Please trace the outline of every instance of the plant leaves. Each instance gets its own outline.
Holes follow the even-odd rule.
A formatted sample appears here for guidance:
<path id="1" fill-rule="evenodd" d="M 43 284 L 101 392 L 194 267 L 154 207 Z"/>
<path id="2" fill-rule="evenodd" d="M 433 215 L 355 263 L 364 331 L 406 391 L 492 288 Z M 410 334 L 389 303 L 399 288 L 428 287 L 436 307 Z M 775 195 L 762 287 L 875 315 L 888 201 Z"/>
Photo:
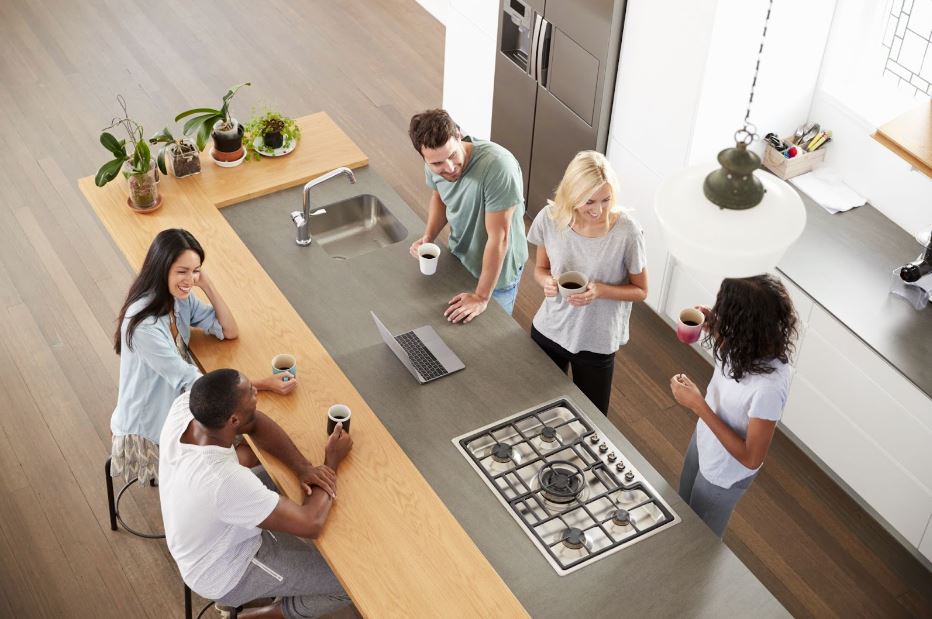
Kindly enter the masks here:
<path id="1" fill-rule="evenodd" d="M 109 132 L 102 132 L 100 139 L 101 144 L 116 157 L 123 155 L 125 156 L 125 141 L 119 140 Z"/>
<path id="2" fill-rule="evenodd" d="M 220 115 L 221 111 L 217 109 L 204 107 L 206 108 L 194 108 L 183 112 L 178 114 L 175 118 L 175 123 L 183 118 L 196 114 L 209 114 Z"/>
<path id="3" fill-rule="evenodd" d="M 160 131 L 149 139 L 149 142 L 153 144 L 162 143 L 169 143 L 175 141 L 175 139 L 172 134 L 169 128 L 165 127 Z"/>
<path id="4" fill-rule="evenodd" d="M 196 143 L 199 151 L 203 151 L 206 145 L 207 141 L 210 136 L 212 129 L 213 123 L 203 123 L 200 127 L 196 135 Z"/>
<path id="5" fill-rule="evenodd" d="M 160 171 L 163 175 L 167 175 L 168 173 L 165 162 L 165 156 L 168 145 L 163 145 L 159 150 L 157 156 L 157 164 Z"/>
<path id="6" fill-rule="evenodd" d="M 194 117 L 185 122 L 184 129 L 185 135 L 191 135 L 201 130 L 199 125 L 203 124 L 208 126 L 208 131 L 213 128 L 214 123 L 223 117 L 215 114 L 205 114 L 203 115 Z"/>
<path id="7" fill-rule="evenodd" d="M 144 139 L 137 142 L 134 157 L 134 167 L 137 172 L 145 172 L 149 170 L 151 157 L 151 151 L 148 144 Z"/>
<path id="8" fill-rule="evenodd" d="M 117 158 L 106 163 L 99 169 L 95 177 L 95 183 L 98 187 L 102 187 L 115 178 L 119 172 L 123 164 L 128 158 L 125 156 L 118 156 Z"/>
<path id="9" fill-rule="evenodd" d="M 251 82 L 245 82 L 232 87 L 223 97 L 223 104 L 220 111 L 223 118 L 226 119 L 229 117 L 229 111 L 230 101 L 239 89 L 244 86 L 251 86 Z"/>

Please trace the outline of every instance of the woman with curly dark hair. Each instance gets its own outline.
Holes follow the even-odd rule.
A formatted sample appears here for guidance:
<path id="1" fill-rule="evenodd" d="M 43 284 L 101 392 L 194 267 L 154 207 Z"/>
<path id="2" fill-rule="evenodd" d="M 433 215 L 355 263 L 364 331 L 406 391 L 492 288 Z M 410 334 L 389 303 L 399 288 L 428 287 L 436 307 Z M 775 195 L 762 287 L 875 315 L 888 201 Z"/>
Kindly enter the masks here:
<path id="1" fill-rule="evenodd" d="M 762 275 L 748 278 L 723 280 L 713 308 L 699 307 L 706 317 L 704 345 L 710 346 L 715 360 L 715 370 L 704 398 L 695 384 L 684 374 L 675 375 L 670 381 L 671 391 L 677 402 L 694 412 L 699 418 L 696 429 L 690 441 L 680 478 L 679 494 L 718 536 L 722 537 L 737 502 L 750 486 L 764 461 L 786 401 L 791 375 L 789 362 L 797 334 L 797 317 L 791 300 L 783 284 L 773 276 Z"/>

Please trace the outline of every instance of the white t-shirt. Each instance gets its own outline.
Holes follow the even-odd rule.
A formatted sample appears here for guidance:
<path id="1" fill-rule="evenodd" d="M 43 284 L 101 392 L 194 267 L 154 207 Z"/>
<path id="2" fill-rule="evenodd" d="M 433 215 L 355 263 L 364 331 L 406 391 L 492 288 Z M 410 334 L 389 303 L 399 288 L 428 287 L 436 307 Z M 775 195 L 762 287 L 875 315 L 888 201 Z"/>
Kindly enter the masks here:
<path id="1" fill-rule="evenodd" d="M 199 446 L 181 443 L 180 437 L 193 419 L 189 406 L 189 393 L 184 393 L 174 401 L 162 430 L 160 439 L 159 486 L 162 513 L 167 545 L 179 568 L 182 577 L 189 587 L 204 598 L 219 599 L 238 583 L 261 544 L 261 530 L 256 526 L 270 515 L 278 503 L 279 495 L 269 489 L 247 468 L 240 465 L 233 447 Z"/>
<path id="2" fill-rule="evenodd" d="M 729 377 L 717 361 L 713 376 L 708 386 L 705 400 L 709 406 L 725 424 L 742 437 L 746 437 L 750 417 L 779 422 L 787 398 L 791 376 L 790 365 L 774 360 L 772 365 L 774 372 L 767 374 L 746 374 L 739 382 Z M 703 477 L 711 483 L 723 488 L 730 488 L 733 484 L 754 474 L 758 469 L 747 468 L 732 456 L 705 423 L 701 419 L 697 425 L 697 445 L 700 471 Z"/>

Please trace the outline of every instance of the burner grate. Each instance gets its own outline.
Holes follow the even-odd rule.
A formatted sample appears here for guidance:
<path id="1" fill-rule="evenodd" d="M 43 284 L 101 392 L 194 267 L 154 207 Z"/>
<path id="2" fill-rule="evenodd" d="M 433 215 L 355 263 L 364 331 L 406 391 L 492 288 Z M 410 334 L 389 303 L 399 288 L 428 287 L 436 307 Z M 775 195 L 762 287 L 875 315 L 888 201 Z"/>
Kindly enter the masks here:
<path id="1" fill-rule="evenodd" d="M 545 556 L 558 573 L 565 574 L 601 557 L 634 543 L 678 522 L 679 518 L 630 464 L 593 426 L 589 420 L 564 398 L 518 414 L 454 440 L 460 450 Z"/>

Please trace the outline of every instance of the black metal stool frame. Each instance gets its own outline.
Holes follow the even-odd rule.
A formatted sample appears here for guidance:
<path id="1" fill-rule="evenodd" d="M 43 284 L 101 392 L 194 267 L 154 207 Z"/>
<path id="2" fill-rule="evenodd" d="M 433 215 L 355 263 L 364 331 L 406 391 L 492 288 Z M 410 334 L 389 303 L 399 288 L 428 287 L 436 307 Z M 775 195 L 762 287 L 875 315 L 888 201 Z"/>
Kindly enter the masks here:
<path id="1" fill-rule="evenodd" d="M 185 614 L 185 619 L 192 619 L 192 593 L 190 588 L 185 583 L 184 588 Z M 199 612 L 196 619 L 200 619 L 203 615 L 215 602 L 208 602 Z M 242 607 L 231 608 L 229 615 L 230 619 L 237 619 L 239 610 L 242 610 Z"/>
<path id="2" fill-rule="evenodd" d="M 111 476 L 111 458 L 108 457 L 105 464 L 105 476 L 108 498 L 108 503 L 111 531 L 118 531 L 117 522 L 121 524 L 125 530 L 132 534 L 142 538 L 151 539 L 165 539 L 165 534 L 160 534 L 146 533 L 138 531 L 127 525 L 120 515 L 118 510 L 120 501 L 124 493 L 128 490 L 130 486 L 137 482 L 137 479 L 133 479 L 126 483 L 115 497 L 114 492 L 113 479 Z M 154 480 L 149 485 L 155 486 Z"/>

